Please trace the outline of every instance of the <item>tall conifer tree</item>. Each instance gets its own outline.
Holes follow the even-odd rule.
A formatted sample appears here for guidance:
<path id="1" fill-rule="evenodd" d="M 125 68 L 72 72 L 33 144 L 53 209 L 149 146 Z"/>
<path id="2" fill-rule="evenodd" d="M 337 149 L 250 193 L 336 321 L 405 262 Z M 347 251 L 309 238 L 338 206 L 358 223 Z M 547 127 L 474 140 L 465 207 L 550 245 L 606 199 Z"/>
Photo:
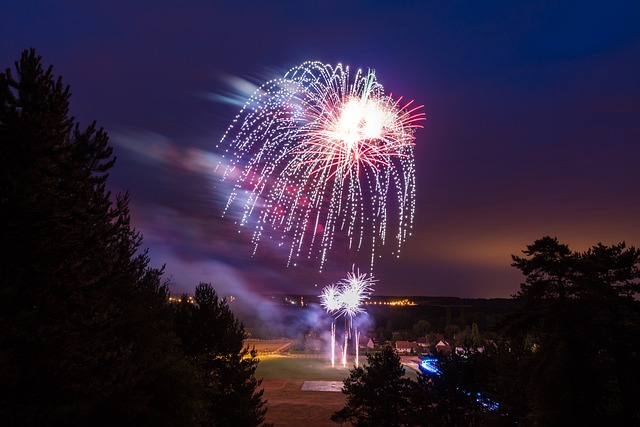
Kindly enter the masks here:
<path id="1" fill-rule="evenodd" d="M 189 425 L 197 416 L 197 400 L 187 367 L 173 337 L 166 304 L 167 286 L 161 281 L 162 271 L 149 267 L 149 257 L 140 248 L 142 237 L 129 223 L 128 194 L 112 196 L 106 187 L 109 170 L 115 162 L 106 132 L 94 123 L 82 130 L 69 113 L 70 88 L 53 75 L 52 67 L 43 68 L 40 57 L 32 49 L 24 52 L 15 65 L 15 76 L 10 68 L 0 75 L 0 231 L 3 240 L 0 261 L 0 409 L 3 422 L 25 425 Z M 182 393 L 172 395 L 177 386 Z"/>
<path id="2" fill-rule="evenodd" d="M 181 340 L 184 353 L 195 366 L 200 375 L 205 387 L 205 400 L 204 407 L 208 424 L 224 426 L 231 425 L 242 427 L 269 427 L 264 422 L 266 411 L 266 402 L 262 399 L 263 391 L 258 389 L 262 381 L 255 378 L 255 372 L 258 362 L 255 350 L 249 350 L 244 343 L 246 335 L 243 325 L 231 310 L 225 299 L 220 299 L 210 283 L 201 283 L 195 288 L 194 303 L 188 302 L 186 295 L 174 308 L 176 330 Z"/>

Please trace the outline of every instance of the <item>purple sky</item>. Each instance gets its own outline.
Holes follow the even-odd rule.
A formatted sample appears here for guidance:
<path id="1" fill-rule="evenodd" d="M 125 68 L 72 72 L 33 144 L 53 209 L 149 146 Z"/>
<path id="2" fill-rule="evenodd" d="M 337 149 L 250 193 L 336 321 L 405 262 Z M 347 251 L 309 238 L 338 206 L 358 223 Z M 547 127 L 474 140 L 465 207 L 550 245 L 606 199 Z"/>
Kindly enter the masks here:
<path id="1" fill-rule="evenodd" d="M 133 224 L 142 232 L 154 266 L 164 264 L 177 292 L 190 292 L 199 281 L 211 282 L 223 295 L 248 291 L 317 294 L 321 287 L 345 277 L 351 269 L 350 255 L 335 255 L 322 275 L 314 268 L 285 268 L 286 254 L 251 258 L 252 246 L 238 236 L 235 228 L 220 218 L 220 204 L 227 196 L 214 188 L 214 148 L 244 100 L 238 81 L 254 87 L 307 60 L 348 64 L 352 69 L 373 67 L 385 90 L 425 105 L 426 127 L 416 133 L 417 210 L 413 236 L 406 241 L 401 259 L 385 256 L 375 263 L 376 294 L 479 297 L 508 297 L 519 289 L 521 274 L 510 266 L 511 257 L 545 234 L 557 237 L 576 251 L 598 243 L 640 245 L 640 4 L 636 1 L 437 2 L 415 1 L 201 1 L 132 1 L 86 2 L 62 1 L 9 1 L 0 3 L 0 67 L 11 67 L 23 49 L 34 47 L 72 89 L 71 110 L 83 126 L 95 120 L 109 132 L 118 160 L 109 180 L 113 190 L 130 190 Z"/>

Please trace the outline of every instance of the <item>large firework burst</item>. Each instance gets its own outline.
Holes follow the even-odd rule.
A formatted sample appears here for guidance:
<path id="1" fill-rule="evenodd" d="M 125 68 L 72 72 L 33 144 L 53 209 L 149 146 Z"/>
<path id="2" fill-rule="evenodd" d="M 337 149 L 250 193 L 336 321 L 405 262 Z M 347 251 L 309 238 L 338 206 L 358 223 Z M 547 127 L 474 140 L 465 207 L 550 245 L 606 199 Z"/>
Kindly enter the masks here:
<path id="1" fill-rule="evenodd" d="M 221 140 L 219 147 L 225 147 L 228 164 L 224 165 L 223 178 L 236 181 L 225 208 L 226 215 L 235 203 L 241 207 L 237 221 L 242 226 L 252 225 L 252 240 L 256 251 L 260 241 L 266 237 L 288 248 L 288 265 L 300 258 L 319 259 L 321 271 L 338 231 L 346 236 L 349 249 L 371 248 L 371 268 L 374 262 L 376 245 L 386 244 L 388 228 L 394 223 L 395 252 L 398 256 L 402 244 L 411 231 L 415 211 L 414 132 L 425 118 L 420 106 L 386 95 L 373 70 L 363 73 L 359 69 L 351 79 L 348 66 L 333 66 L 317 62 L 305 62 L 286 73 L 283 78 L 269 81 L 259 88 L 244 106 Z"/>

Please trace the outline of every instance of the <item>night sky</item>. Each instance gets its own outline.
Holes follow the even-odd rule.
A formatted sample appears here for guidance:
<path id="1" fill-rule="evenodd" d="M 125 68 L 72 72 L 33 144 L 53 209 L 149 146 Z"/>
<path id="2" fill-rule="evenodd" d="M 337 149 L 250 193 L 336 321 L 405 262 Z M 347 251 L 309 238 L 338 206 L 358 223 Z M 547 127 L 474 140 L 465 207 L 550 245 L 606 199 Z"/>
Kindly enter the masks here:
<path id="1" fill-rule="evenodd" d="M 173 292 L 191 292 L 200 281 L 212 282 L 223 296 L 247 291 L 317 294 L 321 287 L 344 277 L 351 268 L 347 254 L 334 254 L 322 275 L 313 267 L 286 268 L 286 253 L 251 258 L 252 247 L 219 213 L 224 198 L 212 173 L 216 145 L 253 88 L 310 59 L 364 69 L 373 68 L 386 91 L 423 104 L 428 119 L 416 134 L 417 209 L 413 235 L 406 242 L 399 260 L 386 253 L 375 263 L 376 294 L 477 297 L 508 297 L 518 290 L 523 276 L 511 266 L 511 256 L 544 235 L 555 236 L 575 250 L 584 250 L 595 243 L 640 245 L 640 1 L 537 1 L 533 2 L 423 1 L 129 1 L 5 1 L 0 4 L 0 67 L 12 67 L 23 49 L 34 47 L 72 89 L 71 112 L 84 127 L 94 120 L 106 129 L 118 159 L 108 182 L 114 191 L 130 191 L 133 226 L 142 232 L 153 266 L 166 265 L 166 276 L 173 279 Z"/>

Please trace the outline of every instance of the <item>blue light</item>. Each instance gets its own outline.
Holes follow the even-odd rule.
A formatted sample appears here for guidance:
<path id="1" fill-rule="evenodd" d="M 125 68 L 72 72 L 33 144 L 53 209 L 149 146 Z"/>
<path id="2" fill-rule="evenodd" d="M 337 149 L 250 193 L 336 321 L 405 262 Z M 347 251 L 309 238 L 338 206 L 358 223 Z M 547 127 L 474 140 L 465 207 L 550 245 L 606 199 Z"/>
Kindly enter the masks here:
<path id="1" fill-rule="evenodd" d="M 420 370 L 424 373 L 439 376 L 441 375 L 441 371 L 438 369 L 437 365 L 438 361 L 437 358 L 433 358 L 427 357 L 422 360 L 419 366 Z"/>
<path id="2" fill-rule="evenodd" d="M 434 357 L 426 357 L 421 360 L 419 365 L 419 369 L 424 373 L 430 375 L 440 376 L 442 373 L 437 366 L 438 362 L 438 359 Z M 499 409 L 499 403 L 491 400 L 487 398 L 482 397 L 481 393 L 477 392 L 475 401 L 491 412 Z M 460 390 L 468 396 L 471 396 L 471 392 Z"/>

